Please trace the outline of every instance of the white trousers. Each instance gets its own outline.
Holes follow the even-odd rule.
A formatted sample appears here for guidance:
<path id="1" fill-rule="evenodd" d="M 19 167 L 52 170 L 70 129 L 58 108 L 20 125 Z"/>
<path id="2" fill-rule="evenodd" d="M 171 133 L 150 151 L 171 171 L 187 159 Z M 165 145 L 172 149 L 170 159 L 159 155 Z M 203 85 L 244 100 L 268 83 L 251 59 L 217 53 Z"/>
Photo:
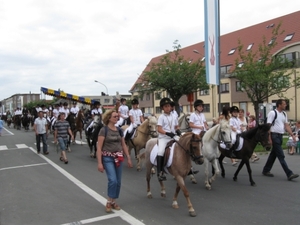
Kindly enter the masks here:
<path id="1" fill-rule="evenodd" d="M 239 131 L 235 132 L 236 131 L 231 131 L 232 144 L 234 144 L 236 142 L 236 138 L 237 134 L 241 133 Z"/>
<path id="2" fill-rule="evenodd" d="M 168 142 L 172 140 L 172 138 L 171 138 L 167 136 L 168 137 L 159 138 L 158 141 L 158 156 L 163 156 L 165 151 L 165 148 Z"/>

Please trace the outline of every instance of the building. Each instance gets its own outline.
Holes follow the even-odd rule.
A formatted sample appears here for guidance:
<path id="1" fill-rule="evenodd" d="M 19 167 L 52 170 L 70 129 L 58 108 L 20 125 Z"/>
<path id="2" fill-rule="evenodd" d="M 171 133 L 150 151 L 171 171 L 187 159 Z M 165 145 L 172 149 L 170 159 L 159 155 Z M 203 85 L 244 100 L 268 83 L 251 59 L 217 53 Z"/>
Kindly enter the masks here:
<path id="1" fill-rule="evenodd" d="M 299 11 L 270 20 L 242 29 L 223 35 L 220 38 L 220 88 L 220 96 L 217 87 L 210 85 L 209 90 L 199 90 L 193 94 L 194 99 L 201 99 L 205 102 L 204 111 L 207 119 L 211 119 L 218 116 L 220 111 L 218 107 L 219 98 L 222 106 L 228 106 L 235 105 L 243 109 L 247 112 L 254 114 L 254 108 L 251 101 L 244 92 L 240 91 L 238 87 L 239 81 L 230 75 L 230 70 L 235 66 L 235 61 L 238 57 L 237 53 L 238 39 L 249 50 L 257 50 L 260 43 L 262 43 L 263 35 L 268 41 L 272 42 L 272 31 L 275 26 L 282 22 L 281 29 L 285 31 L 283 34 L 279 35 L 276 41 L 277 44 L 272 53 L 275 56 L 280 53 L 289 60 L 293 61 L 295 70 L 293 76 L 299 76 L 300 68 L 300 27 L 299 25 L 300 11 Z M 140 98 L 140 107 L 146 112 L 160 114 L 159 103 L 159 99 L 163 97 L 167 97 L 167 93 L 163 92 L 161 93 L 155 93 L 146 95 Z M 298 95 L 299 90 L 295 88 L 291 88 L 284 94 L 289 99 L 289 107 L 287 108 L 288 118 L 295 120 L 300 119 L 300 115 L 296 115 L 298 110 L 300 113 L 300 105 Z M 198 43 L 181 49 L 181 54 L 185 59 L 196 60 L 200 59 L 205 61 L 205 55 L 204 42 Z M 138 96 L 138 84 L 141 85 L 143 74 L 150 68 L 147 66 L 130 90 L 134 96 Z M 190 104 L 187 100 L 187 96 L 182 96 L 179 102 L 183 107 L 183 112 L 189 112 L 192 108 Z M 261 104 L 262 112 L 266 113 L 265 106 L 269 103 L 273 103 L 279 98 L 276 96 L 272 96 L 265 102 Z M 157 63 L 162 55 L 151 59 L 148 65 Z"/>
<path id="2" fill-rule="evenodd" d="M 30 93 L 24 93 L 22 94 L 18 93 L 20 94 L 15 94 L 10 97 L 5 99 L 1 101 L 2 105 L 1 109 L 3 113 L 9 110 L 10 112 L 14 111 L 17 107 L 22 108 L 24 104 L 31 103 L 29 102 L 35 101 L 39 101 L 40 99 L 40 94 Z"/>

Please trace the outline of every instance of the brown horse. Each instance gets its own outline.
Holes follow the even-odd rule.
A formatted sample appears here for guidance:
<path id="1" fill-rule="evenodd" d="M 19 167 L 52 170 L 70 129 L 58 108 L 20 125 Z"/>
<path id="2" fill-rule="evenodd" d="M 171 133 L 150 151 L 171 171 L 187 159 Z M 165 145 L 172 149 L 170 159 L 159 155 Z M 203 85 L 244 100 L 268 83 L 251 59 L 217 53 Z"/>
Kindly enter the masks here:
<path id="1" fill-rule="evenodd" d="M 75 127 L 73 131 L 71 132 L 73 132 L 74 140 L 75 142 L 77 132 L 79 132 L 80 136 L 80 141 L 82 146 L 82 133 L 84 126 L 83 121 L 84 115 L 82 111 L 83 110 L 79 110 L 79 111 L 76 118 L 75 119 Z"/>
<path id="2" fill-rule="evenodd" d="M 181 188 L 187 201 L 190 216 L 194 217 L 196 214 L 194 209 L 190 200 L 189 193 L 186 187 L 184 182 L 185 178 L 188 174 L 191 168 L 191 159 L 197 164 L 203 164 L 203 157 L 201 151 L 201 139 L 200 135 L 193 134 L 192 132 L 186 132 L 175 144 L 173 153 L 172 164 L 166 169 L 170 174 L 174 176 L 177 182 L 176 190 L 173 199 L 172 208 L 178 208 L 177 198 L 179 192 Z M 150 159 L 150 156 L 154 146 L 157 144 L 157 139 L 153 138 L 148 141 L 146 145 L 145 155 L 146 159 L 146 165 L 147 173 L 146 171 L 147 187 L 147 195 L 151 200 L 152 196 L 150 189 L 150 182 L 153 164 Z M 165 189 L 164 185 L 162 181 L 160 181 L 161 191 L 161 196 L 166 197 L 165 193 Z"/>
<path id="3" fill-rule="evenodd" d="M 157 118 L 154 116 L 149 116 L 136 130 L 134 137 L 131 140 L 127 141 L 127 144 L 129 152 L 131 152 L 132 147 L 135 151 L 135 157 L 137 161 L 137 170 L 140 171 L 141 169 L 141 165 L 140 150 L 144 148 L 145 148 L 146 142 L 152 137 L 157 137 Z M 129 126 L 127 125 L 126 125 L 122 127 L 123 131 Z"/>

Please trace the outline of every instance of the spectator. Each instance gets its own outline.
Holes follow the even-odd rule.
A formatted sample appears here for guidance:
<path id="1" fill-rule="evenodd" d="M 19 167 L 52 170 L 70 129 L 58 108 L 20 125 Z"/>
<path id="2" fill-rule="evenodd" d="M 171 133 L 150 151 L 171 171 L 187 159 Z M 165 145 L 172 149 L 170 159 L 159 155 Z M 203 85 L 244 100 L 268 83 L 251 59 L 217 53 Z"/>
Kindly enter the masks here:
<path id="1" fill-rule="evenodd" d="M 256 119 L 254 115 L 250 115 L 249 118 L 248 125 L 248 129 L 252 129 L 256 127 Z M 254 151 L 251 157 L 251 162 L 254 162 L 259 160 L 259 158 L 255 152 Z"/>
<path id="2" fill-rule="evenodd" d="M 289 136 L 289 139 L 286 144 L 288 148 L 288 154 L 293 155 L 295 152 L 295 150 L 299 144 L 300 128 L 300 121 L 297 121 L 295 126 L 293 130 L 292 131 L 295 136 L 296 136 L 296 141 L 298 142 L 294 142 L 293 137 L 291 136 Z"/>
<path id="3" fill-rule="evenodd" d="M 37 150 L 37 154 L 40 154 L 40 143 L 42 138 L 43 147 L 43 151 L 44 155 L 50 154 L 49 153 L 47 149 L 48 146 L 47 145 L 48 127 L 46 118 L 44 118 L 44 116 L 43 111 L 39 111 L 38 116 L 35 120 L 34 123 L 34 128 L 36 136 L 36 142 Z"/>

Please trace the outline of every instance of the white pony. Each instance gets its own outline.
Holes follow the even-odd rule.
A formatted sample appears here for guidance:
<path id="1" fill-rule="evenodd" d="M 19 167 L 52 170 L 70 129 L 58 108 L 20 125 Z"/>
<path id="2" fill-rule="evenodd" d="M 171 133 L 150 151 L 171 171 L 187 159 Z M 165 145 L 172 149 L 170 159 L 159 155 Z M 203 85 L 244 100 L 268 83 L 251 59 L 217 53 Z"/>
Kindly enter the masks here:
<path id="1" fill-rule="evenodd" d="M 228 121 L 226 120 L 221 120 L 218 124 L 208 130 L 204 135 L 202 139 L 203 147 L 202 146 L 202 151 L 204 159 L 205 173 L 205 185 L 207 190 L 211 190 L 211 184 L 215 179 L 216 177 L 220 172 L 218 164 L 219 148 L 218 148 L 220 143 L 223 142 L 226 146 L 226 148 L 230 148 L 232 144 L 231 143 L 231 134 L 230 136 L 231 129 Z M 209 161 L 211 163 L 213 167 L 215 172 L 213 176 L 209 179 L 208 178 L 209 174 L 208 165 Z"/>

